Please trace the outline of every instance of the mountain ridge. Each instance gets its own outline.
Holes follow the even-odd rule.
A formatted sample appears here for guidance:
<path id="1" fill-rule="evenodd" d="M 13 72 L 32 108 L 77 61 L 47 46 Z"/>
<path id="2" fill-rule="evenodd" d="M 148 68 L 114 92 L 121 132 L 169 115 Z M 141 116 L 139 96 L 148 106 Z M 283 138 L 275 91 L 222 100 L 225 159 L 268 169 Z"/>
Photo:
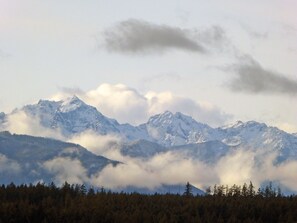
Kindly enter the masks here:
<path id="1" fill-rule="evenodd" d="M 167 111 L 150 117 L 147 122 L 136 126 L 127 123 L 121 124 L 114 119 L 105 116 L 94 107 L 87 104 L 75 96 L 59 101 L 41 100 L 36 104 L 25 106 L 12 112 L 13 113 L 20 111 L 24 112 L 30 117 L 39 119 L 40 123 L 43 127 L 55 130 L 61 130 L 62 134 L 67 137 L 87 131 L 91 130 L 100 135 L 106 135 L 110 134 L 120 136 L 123 140 L 128 142 L 141 139 L 160 144 L 162 146 L 169 147 L 189 144 L 200 143 L 208 141 L 219 140 L 230 146 L 238 146 L 243 143 L 247 144 L 249 141 L 253 141 L 258 147 L 263 146 L 263 143 L 255 142 L 255 138 L 259 138 L 259 132 L 266 142 L 265 145 L 269 144 L 269 135 L 275 135 L 280 141 L 280 135 L 288 138 L 297 137 L 296 135 L 287 133 L 275 127 L 268 126 L 264 123 L 253 121 L 244 122 L 240 121 L 231 124 L 216 128 L 212 128 L 206 124 L 198 122 L 190 116 L 178 112 L 174 113 Z M 4 123 L 10 114 L 0 113 L 0 123 Z"/>
<path id="2" fill-rule="evenodd" d="M 244 122 L 240 121 L 220 127 L 214 128 L 204 123 L 200 123 L 191 117 L 183 114 L 179 112 L 173 113 L 169 111 L 150 117 L 147 122 L 136 126 L 128 124 L 121 124 L 114 119 L 105 116 L 94 107 L 87 104 L 75 96 L 65 100 L 58 101 L 40 100 L 37 104 L 27 105 L 8 114 L 0 113 L 0 124 L 3 129 L 16 113 L 23 112 L 29 117 L 40 122 L 40 125 L 45 128 L 56 131 L 61 131 L 65 139 L 70 141 L 73 137 L 90 132 L 95 135 L 104 136 L 110 135 L 120 137 L 119 151 L 123 157 L 123 161 L 132 159 L 140 159 L 140 162 L 145 162 L 159 155 L 169 155 L 169 157 L 177 157 L 177 160 L 189 160 L 193 163 L 202 163 L 211 167 L 218 163 L 222 158 L 234 155 L 238 152 L 247 152 L 252 154 L 256 154 L 253 159 L 256 159 L 254 165 L 260 165 L 270 154 L 275 154 L 273 164 L 277 165 L 286 163 L 297 160 L 297 138 L 296 134 L 290 134 L 275 127 L 268 126 L 264 123 L 253 121 Z M 61 165 L 63 159 L 66 157 L 66 163 L 72 163 L 74 157 L 76 166 L 80 163 L 85 165 L 85 172 L 89 174 L 94 174 L 102 169 L 105 165 L 92 167 L 90 159 L 75 159 L 76 151 L 81 150 L 77 148 L 60 153 L 56 151 L 57 160 L 55 160 L 50 149 L 45 156 L 53 158 L 49 160 L 41 160 L 47 168 L 53 171 L 52 175 L 46 172 L 27 172 L 29 179 L 39 180 L 29 174 L 42 176 L 42 174 L 47 174 L 48 178 L 53 178 L 59 176 L 60 172 L 55 165 Z M 26 170 L 24 162 L 20 167 L 14 162 L 15 158 L 5 153 L 5 140 L 1 142 L 1 138 L 10 137 L 14 135 L 4 131 L 0 137 L 0 166 L 7 166 L 12 170 Z M 26 159 L 26 150 L 28 154 L 33 153 L 32 157 L 36 156 L 34 148 L 38 147 L 45 148 L 48 141 L 41 145 L 36 138 L 32 138 L 35 143 L 27 143 L 23 154 Z M 16 176 L 13 173 L 9 175 L 0 170 L 0 175 L 9 179 Z M 31 170 L 41 168 L 36 164 Z M 76 144 L 72 144 L 76 147 L 83 148 Z M 15 136 L 16 137 L 30 137 L 32 136 Z M 84 180 L 78 177 L 76 180 Z M 105 147 L 105 152 L 109 149 Z M 17 148 L 22 147 L 18 144 Z M 74 155 L 70 155 L 71 151 Z"/>

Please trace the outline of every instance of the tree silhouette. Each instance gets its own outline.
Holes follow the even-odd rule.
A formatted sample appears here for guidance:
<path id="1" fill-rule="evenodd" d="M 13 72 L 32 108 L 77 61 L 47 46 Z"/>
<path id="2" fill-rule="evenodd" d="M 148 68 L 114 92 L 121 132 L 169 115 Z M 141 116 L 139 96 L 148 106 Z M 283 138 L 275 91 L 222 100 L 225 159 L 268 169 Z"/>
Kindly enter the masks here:
<path id="1" fill-rule="evenodd" d="M 184 197 L 185 196 L 189 196 L 187 197 L 193 196 L 192 189 L 192 187 L 190 183 L 188 181 L 185 187 Z"/>

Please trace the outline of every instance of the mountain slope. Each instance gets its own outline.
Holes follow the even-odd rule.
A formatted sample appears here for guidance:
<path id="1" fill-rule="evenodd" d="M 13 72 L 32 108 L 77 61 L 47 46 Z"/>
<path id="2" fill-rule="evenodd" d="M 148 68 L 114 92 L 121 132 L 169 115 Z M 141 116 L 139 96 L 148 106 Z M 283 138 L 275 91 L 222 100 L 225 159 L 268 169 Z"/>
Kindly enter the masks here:
<path id="1" fill-rule="evenodd" d="M 156 143 L 145 140 L 138 140 L 136 141 L 130 142 L 122 144 L 120 148 L 120 152 L 125 156 L 136 157 L 145 158 L 149 158 L 159 153 L 165 152 L 169 150 L 167 148 Z"/>
<path id="2" fill-rule="evenodd" d="M 104 157 L 95 155 L 79 145 L 46 138 L 28 136 L 11 134 L 8 132 L 0 132 L 0 166 L 2 167 L 0 171 L 1 179 L 1 183 L 7 183 L 11 182 L 20 183 L 32 183 L 40 180 L 46 182 L 57 181 L 57 175 L 65 176 L 64 182 L 68 178 L 67 174 L 73 173 L 79 179 L 75 179 L 79 182 L 86 183 L 86 178 L 100 171 L 108 164 L 116 165 L 120 162 L 110 160 Z"/>

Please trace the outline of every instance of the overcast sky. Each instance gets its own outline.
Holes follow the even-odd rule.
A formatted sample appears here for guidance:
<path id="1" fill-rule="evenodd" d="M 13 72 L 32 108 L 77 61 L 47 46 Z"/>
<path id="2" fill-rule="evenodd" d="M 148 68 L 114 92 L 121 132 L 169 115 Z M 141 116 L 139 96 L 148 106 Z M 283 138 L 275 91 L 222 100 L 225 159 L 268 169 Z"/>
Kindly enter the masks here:
<path id="1" fill-rule="evenodd" d="M 297 0 L 225 0 L 221 1 L 183 0 L 143 1 L 135 0 L 117 1 L 83 0 L 0 0 L 0 111 L 9 112 L 14 108 L 38 101 L 41 98 L 58 98 L 71 94 L 79 95 L 98 108 L 106 115 L 124 122 L 134 120 L 136 124 L 142 122 L 151 114 L 165 110 L 178 110 L 191 115 L 196 119 L 216 126 L 239 120 L 254 120 L 278 127 L 289 132 L 297 132 Z"/>

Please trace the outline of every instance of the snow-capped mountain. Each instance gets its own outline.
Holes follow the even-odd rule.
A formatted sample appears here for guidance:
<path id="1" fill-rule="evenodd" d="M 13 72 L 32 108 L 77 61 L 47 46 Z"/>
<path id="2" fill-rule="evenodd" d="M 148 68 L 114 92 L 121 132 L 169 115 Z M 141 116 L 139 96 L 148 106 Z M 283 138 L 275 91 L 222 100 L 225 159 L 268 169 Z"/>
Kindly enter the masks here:
<path id="1" fill-rule="evenodd" d="M 1 183 L 8 183 L 12 182 L 17 183 L 31 183 L 40 181 L 49 183 L 59 181 L 59 178 L 65 178 L 64 181 L 71 177 L 75 181 L 83 183 L 88 183 L 87 177 L 88 178 L 102 170 L 107 165 L 117 165 L 119 162 L 108 159 L 102 156 L 95 155 L 79 145 L 46 138 L 12 134 L 8 132 L 0 132 L 0 175 Z"/>
<path id="2" fill-rule="evenodd" d="M 100 113 L 95 107 L 88 105 L 77 97 L 74 96 L 62 101 L 41 100 L 36 104 L 28 105 L 9 114 L 0 113 L 0 129 L 4 129 L 13 118 L 15 113 L 22 112 L 34 119 L 34 124 L 38 121 L 43 127 L 60 132 L 66 140 L 71 139 L 78 134 L 88 131 L 101 135 L 108 135 L 117 136 L 123 140 L 115 146 L 124 157 L 120 162 L 125 163 L 125 156 L 129 156 L 135 159 L 141 159 L 144 163 L 160 154 L 169 152 L 170 156 L 193 162 L 201 162 L 210 167 L 221 161 L 221 158 L 226 157 L 225 161 L 237 152 L 252 152 L 255 165 L 261 164 L 269 155 L 274 154 L 276 158 L 272 161 L 274 166 L 286 161 L 297 160 L 297 135 L 287 133 L 277 128 L 268 126 L 266 124 L 253 121 L 243 122 L 239 121 L 233 124 L 216 128 L 198 122 L 191 117 L 178 112 L 174 113 L 168 111 L 151 117 L 146 123 L 136 126 L 128 124 L 120 124 L 115 120 Z M 70 177 L 76 182 L 88 182 L 94 174 L 98 173 L 108 164 L 116 165 L 120 163 L 95 155 L 79 145 L 44 138 L 19 135 L 13 135 L 4 131 L 0 136 L 0 178 L 4 184 L 12 181 L 21 183 L 41 181 L 66 180 Z M 135 188 L 133 184 L 130 188 Z M 107 143 L 107 147 L 111 145 Z"/>
<path id="3" fill-rule="evenodd" d="M 66 138 L 86 131 L 91 130 L 98 134 L 103 135 L 111 134 L 119 136 L 126 140 L 136 140 L 140 138 L 143 139 L 150 139 L 145 130 L 138 127 L 135 127 L 129 124 L 120 124 L 115 120 L 107 117 L 98 111 L 95 107 L 88 105 L 76 96 L 74 96 L 63 101 L 57 101 L 41 100 L 36 104 L 24 106 L 23 108 L 13 111 L 13 113 L 23 111 L 27 115 L 40 121 L 40 124 L 44 127 L 60 131 Z"/>
<path id="4" fill-rule="evenodd" d="M 171 112 L 167 111 L 162 114 L 158 114 L 150 118 L 146 124 L 139 125 L 141 128 L 145 129 L 150 137 L 156 142 L 162 145 L 167 146 L 171 146 L 188 144 L 204 142 L 209 140 L 209 136 L 213 129 L 205 124 L 199 123 L 191 117 L 178 112 L 174 114 Z"/>
<path id="5" fill-rule="evenodd" d="M 263 123 L 259 123 L 254 121 L 250 121 L 245 123 L 242 122 L 238 122 L 233 125 L 217 129 L 216 140 L 219 140 L 227 145 L 234 146 L 244 149 L 261 150 L 266 153 L 274 152 L 278 152 L 278 160 L 280 161 L 288 159 L 297 159 L 297 137 L 291 134 L 285 132 L 275 127 L 270 127 Z"/>
<path id="6" fill-rule="evenodd" d="M 96 108 L 85 103 L 77 97 L 74 96 L 63 101 L 55 101 L 41 100 L 36 104 L 26 106 L 13 112 L 23 111 L 31 117 L 37 118 L 44 127 L 61 131 L 64 136 L 70 137 L 88 130 L 92 130 L 98 134 L 103 135 L 109 134 L 116 135 L 122 138 L 124 142 L 122 153 L 134 156 L 151 156 L 159 152 L 165 151 L 166 147 L 174 150 L 174 147 L 195 144 L 202 146 L 208 145 L 210 150 L 214 142 L 221 144 L 215 146 L 219 148 L 235 148 L 262 150 L 268 152 L 276 151 L 279 155 L 278 160 L 294 159 L 297 158 L 297 135 L 289 134 L 274 127 L 270 127 L 265 124 L 252 121 L 244 123 L 240 121 L 230 125 L 217 128 L 213 128 L 205 124 L 199 123 L 191 117 L 178 112 L 174 113 L 167 111 L 162 114 L 155 115 L 149 119 L 147 123 L 142 124 L 138 126 L 133 126 L 129 124 L 120 124 L 115 120 L 107 117 L 100 113 Z M 5 120 L 6 115 L 1 112 L 0 119 Z M 193 151 L 187 155 L 193 154 Z M 202 153 L 198 152 L 196 155 Z"/>
<path id="7" fill-rule="evenodd" d="M 74 97 L 69 98 L 64 101 L 57 101 L 40 100 L 37 104 L 24 106 L 21 110 L 23 111 L 28 115 L 38 118 L 43 126 L 48 128 L 57 129 L 61 131 L 63 135 L 67 136 L 85 131 L 86 130 L 93 130 L 98 133 L 103 135 L 109 133 L 119 133 L 117 127 L 119 124 L 116 120 L 110 119 L 102 115 L 96 108 L 86 104 L 76 96 L 72 96 Z"/>

